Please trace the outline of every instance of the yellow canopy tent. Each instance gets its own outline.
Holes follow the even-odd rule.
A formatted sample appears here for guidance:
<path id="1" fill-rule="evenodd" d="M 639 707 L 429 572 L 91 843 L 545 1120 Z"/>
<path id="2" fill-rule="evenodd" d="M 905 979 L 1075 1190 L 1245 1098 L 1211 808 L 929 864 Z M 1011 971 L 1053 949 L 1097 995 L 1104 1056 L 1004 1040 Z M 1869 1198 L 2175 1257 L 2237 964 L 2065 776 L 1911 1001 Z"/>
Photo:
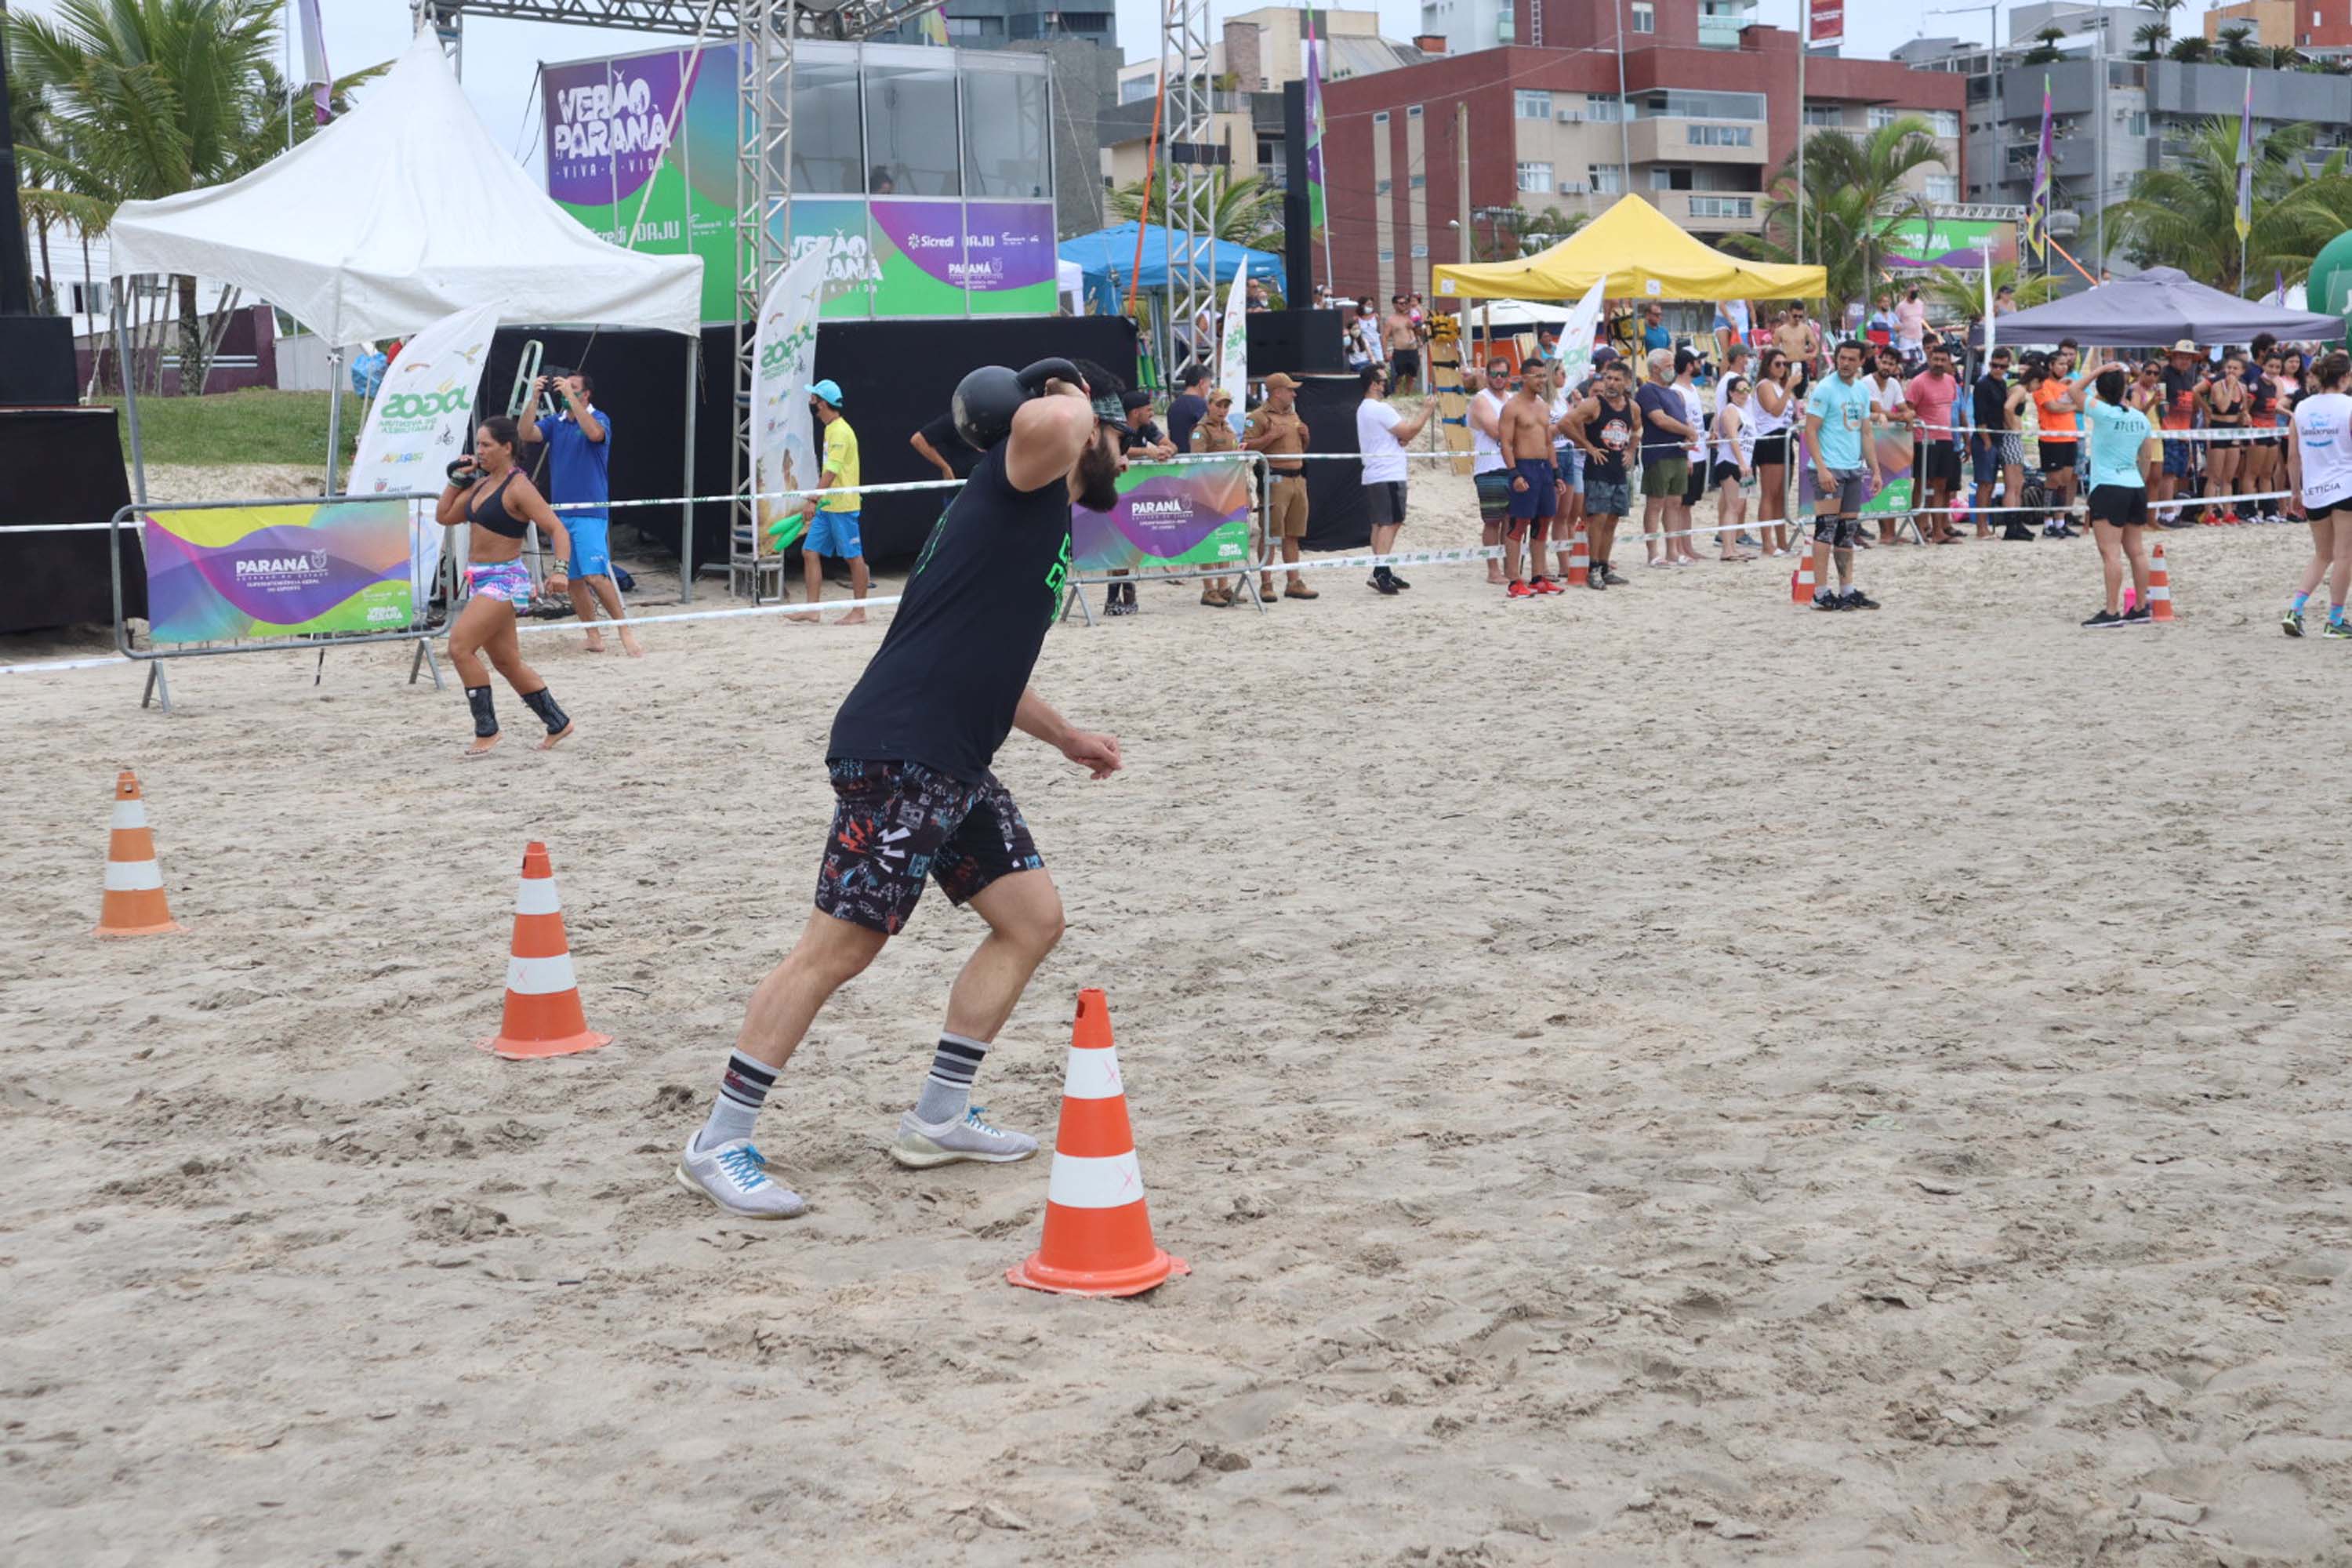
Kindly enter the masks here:
<path id="1" fill-rule="evenodd" d="M 1497 263 L 1439 265 L 1433 269 L 1433 287 L 1440 299 L 1577 300 L 1605 277 L 1604 297 L 1713 300 L 1821 297 L 1827 288 L 1824 268 L 1752 262 L 1712 248 L 1681 229 L 1649 202 L 1629 195 L 1574 235 L 1536 255 Z"/>

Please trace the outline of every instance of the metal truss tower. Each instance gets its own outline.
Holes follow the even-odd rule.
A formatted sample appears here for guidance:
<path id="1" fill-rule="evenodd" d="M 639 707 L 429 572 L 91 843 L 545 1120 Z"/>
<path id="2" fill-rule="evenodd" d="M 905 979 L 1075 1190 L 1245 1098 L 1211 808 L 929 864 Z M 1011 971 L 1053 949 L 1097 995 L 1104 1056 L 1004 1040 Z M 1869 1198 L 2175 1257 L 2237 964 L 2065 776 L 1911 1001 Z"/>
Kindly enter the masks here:
<path id="1" fill-rule="evenodd" d="M 1219 312 L 1215 297 L 1214 237 L 1215 174 L 1224 150 L 1213 142 L 1208 0 L 1164 0 L 1161 66 L 1165 94 L 1164 211 L 1169 264 L 1162 377 L 1171 386 L 1181 366 L 1177 343 L 1189 342 L 1192 357 L 1213 353 Z M 1209 310 L 1212 328 L 1205 342 L 1195 329 L 1200 310 Z"/>

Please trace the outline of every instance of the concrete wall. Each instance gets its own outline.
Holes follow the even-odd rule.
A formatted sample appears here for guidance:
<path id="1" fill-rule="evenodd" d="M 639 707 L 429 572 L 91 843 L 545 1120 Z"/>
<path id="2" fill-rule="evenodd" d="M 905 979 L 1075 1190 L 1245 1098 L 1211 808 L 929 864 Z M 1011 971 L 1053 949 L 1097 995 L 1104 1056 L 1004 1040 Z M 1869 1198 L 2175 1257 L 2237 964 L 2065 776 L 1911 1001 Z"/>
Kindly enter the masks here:
<path id="1" fill-rule="evenodd" d="M 1007 46 L 1009 51 L 1046 55 L 1051 62 L 1053 83 L 1053 149 L 1059 239 L 1105 227 L 1102 178 L 1102 144 L 1097 121 L 1103 107 L 1115 99 L 1118 58 L 1114 51 L 1079 38 L 1017 41 Z"/>

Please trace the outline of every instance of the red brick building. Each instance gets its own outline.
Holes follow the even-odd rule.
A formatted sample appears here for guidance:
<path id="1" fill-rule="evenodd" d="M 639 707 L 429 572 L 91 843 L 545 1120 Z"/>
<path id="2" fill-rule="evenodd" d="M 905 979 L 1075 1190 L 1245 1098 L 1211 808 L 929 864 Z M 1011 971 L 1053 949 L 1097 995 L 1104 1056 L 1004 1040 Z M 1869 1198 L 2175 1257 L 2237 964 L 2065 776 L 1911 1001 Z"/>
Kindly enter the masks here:
<path id="1" fill-rule="evenodd" d="M 1428 294 L 1431 266 L 1495 254 L 1506 208 L 1598 213 L 1628 191 L 1645 196 L 1686 229 L 1706 237 L 1761 230 L 1766 177 L 1796 145 L 1798 46 L 1792 32 L 1757 25 L 1727 30 L 1717 19 L 1724 0 L 1516 0 L 1515 37 L 1544 38 L 1547 47 L 1502 47 L 1331 83 L 1326 89 L 1325 171 L 1337 292 L 1380 299 L 1407 289 Z M 1915 176 L 1930 200 L 1959 201 L 1966 78 L 1885 62 L 1814 56 L 1805 60 L 1804 123 L 1861 132 L 1907 113 L 1929 120 L 1948 163 Z M 1453 226 L 1459 210 L 1457 106 L 1466 103 L 1471 237 Z M 1620 98 L 1616 16 L 1621 4 L 1630 17 Z"/>

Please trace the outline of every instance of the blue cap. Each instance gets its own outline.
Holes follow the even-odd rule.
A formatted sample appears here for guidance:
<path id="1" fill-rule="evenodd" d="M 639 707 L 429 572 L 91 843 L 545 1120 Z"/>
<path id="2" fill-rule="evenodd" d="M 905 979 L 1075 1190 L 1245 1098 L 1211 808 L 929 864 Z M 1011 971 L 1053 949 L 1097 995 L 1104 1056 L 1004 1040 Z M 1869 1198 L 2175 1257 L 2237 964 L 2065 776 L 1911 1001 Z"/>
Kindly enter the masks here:
<path id="1" fill-rule="evenodd" d="M 809 389 L 810 395 L 824 401 L 838 410 L 844 406 L 843 395 L 838 384 L 829 378 L 816 381 Z"/>

